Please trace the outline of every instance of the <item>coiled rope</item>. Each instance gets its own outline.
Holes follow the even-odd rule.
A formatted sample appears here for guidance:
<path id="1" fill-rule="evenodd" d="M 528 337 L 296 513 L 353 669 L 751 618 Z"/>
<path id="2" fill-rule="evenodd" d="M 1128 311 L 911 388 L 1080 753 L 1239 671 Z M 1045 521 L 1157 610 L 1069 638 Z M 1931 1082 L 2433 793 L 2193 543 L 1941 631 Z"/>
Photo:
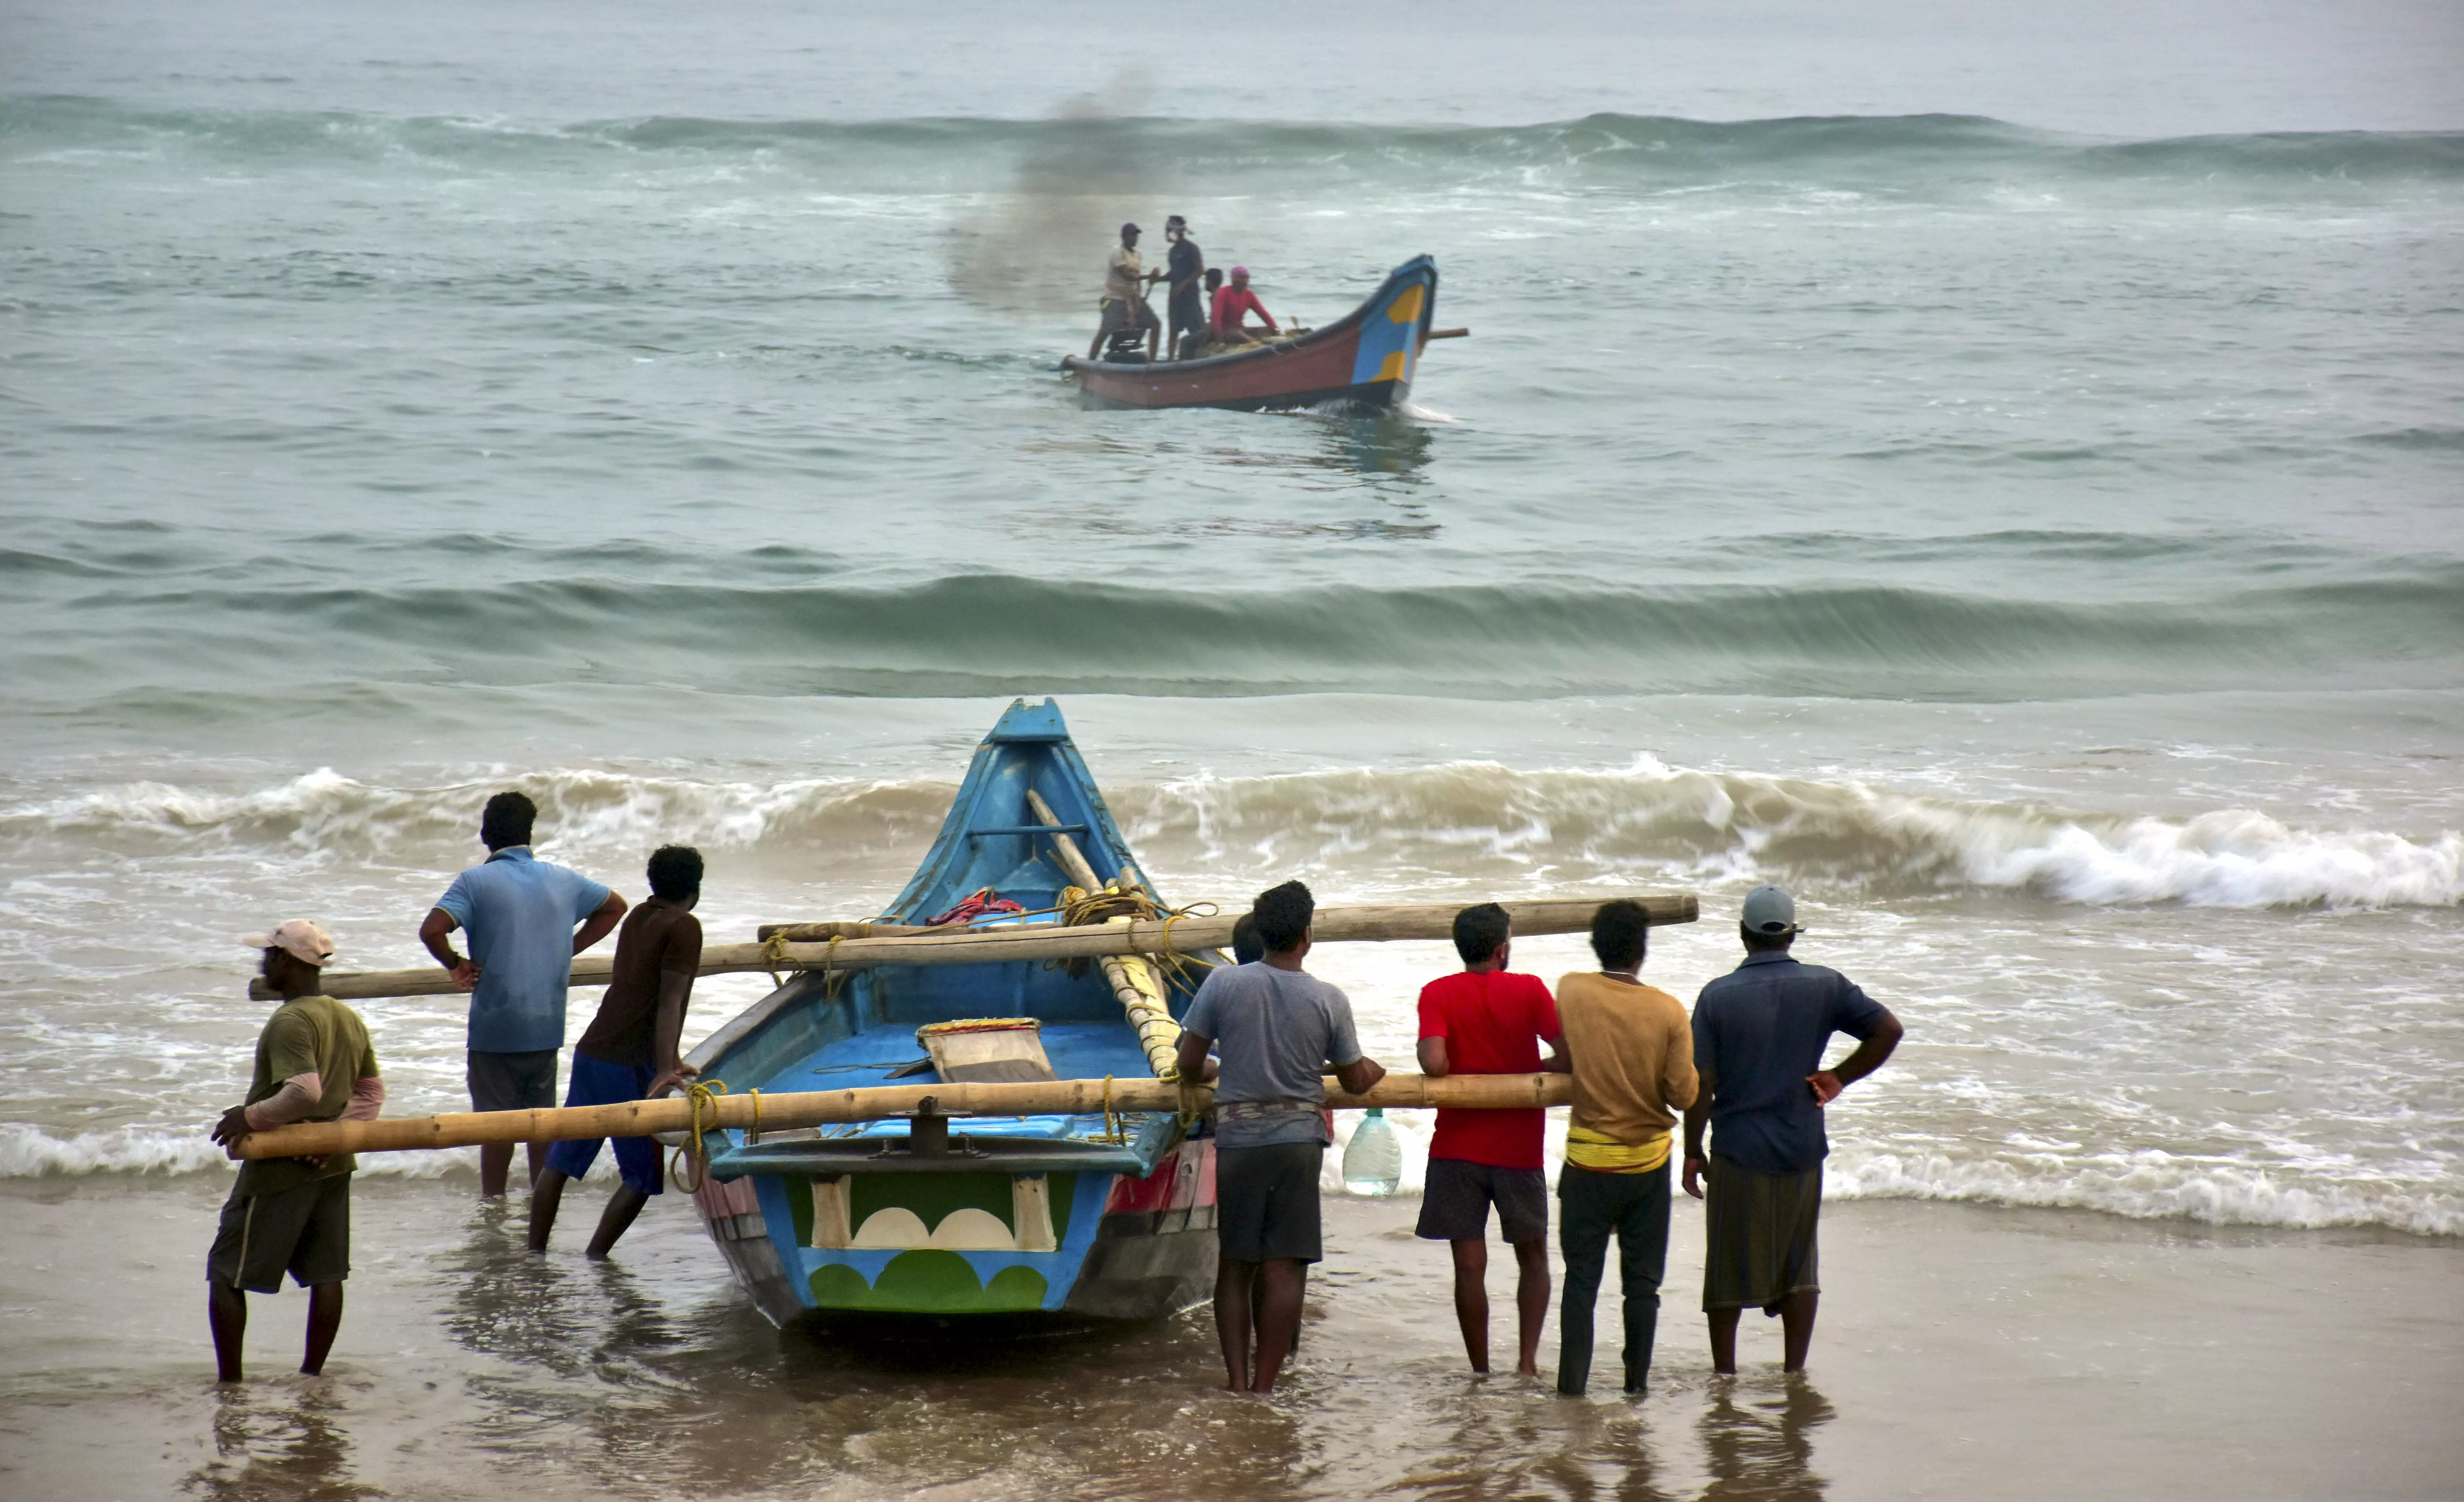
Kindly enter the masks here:
<path id="1" fill-rule="evenodd" d="M 718 1099 L 729 1092 L 724 1080 L 693 1081 L 689 1088 L 691 1145 L 678 1147 L 670 1166 L 671 1179 L 681 1192 L 694 1195 L 707 1180 L 707 1158 L 704 1145 L 705 1131 L 719 1132 Z M 760 1126 L 760 1093 L 757 1087 L 749 1091 L 753 1106 L 753 1121 L 746 1139 L 748 1145 L 759 1142 Z M 692 1182 L 685 1178 L 684 1165 L 689 1160 L 692 1165 Z"/>

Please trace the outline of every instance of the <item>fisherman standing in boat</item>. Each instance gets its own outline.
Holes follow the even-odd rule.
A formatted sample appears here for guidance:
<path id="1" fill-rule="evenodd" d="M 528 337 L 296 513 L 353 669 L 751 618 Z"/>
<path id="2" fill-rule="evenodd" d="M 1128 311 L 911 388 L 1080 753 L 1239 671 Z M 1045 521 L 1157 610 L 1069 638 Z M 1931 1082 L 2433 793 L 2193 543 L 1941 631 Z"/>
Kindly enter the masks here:
<path id="1" fill-rule="evenodd" d="M 418 937 L 461 990 L 472 993 L 468 1029 L 468 1084 L 474 1112 L 555 1107 L 558 1056 L 563 1045 L 571 960 L 610 932 L 626 911 L 626 901 L 612 890 L 564 867 L 535 860 L 530 845 L 537 811 L 531 799 L 516 790 L 491 796 L 483 811 L 480 835 L 490 853 L 486 862 L 460 873 L 423 922 Z M 505 1192 L 513 1150 L 511 1143 L 481 1146 L 481 1195 L 495 1199 Z M 546 1157 L 539 1143 L 527 1143 L 526 1186 L 535 1182 Z M 455 954 L 449 936 L 457 926 L 468 931 L 471 955 Z"/>
<path id="2" fill-rule="evenodd" d="M 1120 243 L 1108 259 L 1104 294 L 1099 302 L 1099 330 L 1087 354 L 1090 361 L 1101 359 L 1113 334 L 1131 330 L 1143 331 L 1147 337 L 1147 359 L 1152 363 L 1156 357 L 1160 328 L 1157 318 L 1145 297 L 1145 288 L 1163 277 L 1163 272 L 1146 272 L 1136 245 L 1142 230 L 1135 223 L 1121 226 Z"/>
<path id="3" fill-rule="evenodd" d="M 619 932 L 610 981 L 594 1020 L 574 1047 L 565 1107 L 617 1104 L 655 1098 L 698 1072 L 680 1058 L 681 1030 L 702 952 L 703 931 L 693 912 L 700 894 L 704 860 L 693 847 L 670 844 L 653 852 L 646 876 L 653 896 L 628 912 Z M 605 1259 L 651 1197 L 663 1193 L 661 1146 L 650 1137 L 619 1137 L 612 1142 L 622 1182 L 609 1199 L 585 1252 L 593 1260 Z M 545 1252 L 565 1183 L 585 1176 L 605 1139 L 570 1139 L 554 1143 L 534 1184 L 527 1246 L 533 1252 Z"/>
<path id="4" fill-rule="evenodd" d="M 275 1294 L 286 1270 L 310 1295 L 302 1374 L 319 1375 L 339 1331 L 349 1267 L 352 1154 L 319 1157 L 262 1158 L 244 1162 L 226 1205 L 208 1260 L 210 1324 L 220 1382 L 241 1381 L 248 1292 Z M 301 1121 L 375 1120 L 385 1096 L 374 1052 L 362 1019 L 346 1005 L 320 993 L 320 977 L 334 945 L 315 923 L 293 919 L 241 943 L 261 951 L 261 974 L 283 1000 L 259 1034 L 252 1083 L 244 1103 L 226 1112 L 211 1132 L 214 1142 L 232 1149 L 251 1134 Z"/>
<path id="5" fill-rule="evenodd" d="M 1169 285 L 1168 307 L 1168 343 L 1176 359 L 1188 359 L 1197 345 L 1203 342 L 1208 333 L 1209 319 L 1206 305 L 1200 294 L 1200 281 L 1206 270 L 1201 250 L 1189 233 L 1184 216 L 1177 214 L 1167 217 L 1165 233 L 1171 245 L 1166 274 Z"/>
<path id="6" fill-rule="evenodd" d="M 1386 1072 L 1359 1049 L 1352 1010 L 1342 991 L 1304 972 L 1315 903 L 1306 884 L 1292 881 L 1258 896 L 1252 913 L 1265 954 L 1259 963 L 1216 969 L 1206 976 L 1182 1021 L 1177 1064 L 1182 1079 L 1204 1078 L 1210 1050 L 1221 1053 L 1217 1084 L 1217 1229 L 1221 1252 L 1214 1311 L 1231 1391 L 1269 1393 L 1298 1334 L 1308 1265 L 1322 1259 L 1319 1177 L 1326 1144 L 1324 1072 L 1331 1064 L 1346 1092 L 1372 1089 Z"/>

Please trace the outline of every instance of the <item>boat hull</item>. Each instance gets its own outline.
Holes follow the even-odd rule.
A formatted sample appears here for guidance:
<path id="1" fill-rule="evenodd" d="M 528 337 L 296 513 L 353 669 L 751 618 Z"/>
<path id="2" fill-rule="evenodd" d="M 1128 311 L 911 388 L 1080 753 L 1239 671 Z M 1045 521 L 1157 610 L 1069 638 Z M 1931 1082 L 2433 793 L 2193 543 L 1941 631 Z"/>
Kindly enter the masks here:
<path id="1" fill-rule="evenodd" d="M 769 1134 L 728 1129 L 706 1141 L 707 1174 L 693 1199 L 714 1243 L 759 1311 L 781 1326 L 813 1317 L 1064 1325 L 1165 1317 L 1206 1299 L 1216 1273 L 1214 1143 L 1167 1112 L 954 1121 L 946 1142 L 914 1139 L 899 1121 Z M 804 972 L 721 1028 L 692 1056 L 706 1078 L 770 1092 L 874 1083 L 892 1069 L 913 1079 L 918 1025 L 964 1018 L 1029 1016 L 1062 1078 L 1149 1077 L 1149 1061 L 1100 970 L 1018 962 L 866 969 L 837 976 Z M 1101 881 L 1137 874 L 1119 833 L 1052 707 L 1018 704 L 979 750 L 939 838 L 907 890 L 885 911 L 894 922 L 918 922 L 980 886 L 995 886 L 1031 909 L 1019 923 L 1044 923 L 1063 883 L 1052 839 L 1023 813 L 1030 791 L 1055 810 Z M 1167 1000 L 1177 1015 L 1195 990 L 1193 974 L 1173 974 Z"/>
<path id="2" fill-rule="evenodd" d="M 1407 396 L 1434 317 L 1438 276 L 1433 261 L 1423 255 L 1397 269 L 1369 299 L 1346 317 L 1294 340 L 1196 360 L 1125 364 L 1070 358 L 1063 362 L 1090 405 L 1117 408 L 1215 407 L 1241 410 L 1286 410 L 1319 407 L 1379 410 L 1398 405 Z"/>

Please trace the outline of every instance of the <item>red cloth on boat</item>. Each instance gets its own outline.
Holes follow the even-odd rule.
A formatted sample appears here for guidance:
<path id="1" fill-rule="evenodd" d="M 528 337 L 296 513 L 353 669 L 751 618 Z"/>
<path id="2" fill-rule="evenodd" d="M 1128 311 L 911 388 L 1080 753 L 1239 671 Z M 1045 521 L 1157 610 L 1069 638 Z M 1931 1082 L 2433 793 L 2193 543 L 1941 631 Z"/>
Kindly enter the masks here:
<path id="1" fill-rule="evenodd" d="M 998 897 L 990 887 L 979 889 L 942 914 L 926 920 L 927 926 L 939 926 L 964 923 L 985 915 L 1021 912 L 1024 910 L 1020 903 Z"/>
<path id="2" fill-rule="evenodd" d="M 1279 327 L 1267 312 L 1252 288 L 1237 288 L 1227 285 L 1216 291 L 1212 306 L 1211 330 L 1219 338 L 1228 331 L 1241 328 L 1244 315 L 1255 311 L 1269 331 L 1279 332 Z"/>

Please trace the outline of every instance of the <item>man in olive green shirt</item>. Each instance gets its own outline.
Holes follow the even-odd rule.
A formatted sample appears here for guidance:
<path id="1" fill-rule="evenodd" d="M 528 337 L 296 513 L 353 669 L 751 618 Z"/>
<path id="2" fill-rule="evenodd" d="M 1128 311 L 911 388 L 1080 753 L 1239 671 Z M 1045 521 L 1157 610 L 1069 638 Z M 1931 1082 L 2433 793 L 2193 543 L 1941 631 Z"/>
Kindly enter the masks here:
<path id="1" fill-rule="evenodd" d="M 275 1294 L 286 1270 L 311 1295 L 302 1373 L 319 1375 L 340 1326 L 349 1265 L 349 1187 L 355 1158 L 344 1155 L 245 1160 L 226 1207 L 209 1257 L 209 1318 L 221 1382 L 241 1380 L 247 1291 Z M 257 1042 L 252 1086 L 244 1103 L 226 1112 L 211 1132 L 214 1141 L 232 1150 L 250 1134 L 300 1121 L 373 1120 L 381 1107 L 385 1090 L 365 1027 L 354 1011 L 319 992 L 320 970 L 334 953 L 331 941 L 313 922 L 293 920 L 241 942 L 262 950 L 262 974 L 284 1000 L 266 1024 Z"/>

